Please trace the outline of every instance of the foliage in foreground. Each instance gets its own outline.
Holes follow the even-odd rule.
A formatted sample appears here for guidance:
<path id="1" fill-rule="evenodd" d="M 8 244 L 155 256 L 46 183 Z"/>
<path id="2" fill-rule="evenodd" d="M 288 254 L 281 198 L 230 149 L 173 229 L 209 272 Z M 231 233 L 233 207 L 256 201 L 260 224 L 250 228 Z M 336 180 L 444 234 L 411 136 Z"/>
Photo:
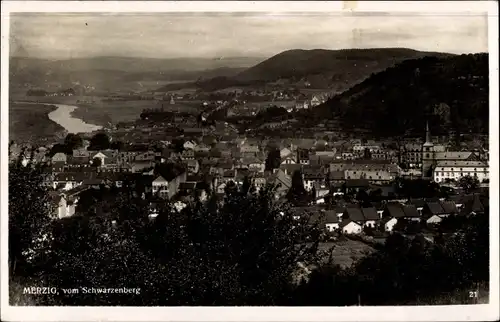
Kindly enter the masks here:
<path id="1" fill-rule="evenodd" d="M 488 280 L 488 215 L 473 217 L 457 231 L 437 239 L 432 243 L 420 236 L 412 239 L 396 234 L 387 239 L 385 246 L 346 270 L 330 264 L 320 265 L 301 286 L 295 286 L 293 279 L 299 262 L 317 264 L 322 254 L 318 250 L 319 227 L 307 223 L 308 218 L 298 222 L 293 219 L 287 204 L 280 204 L 274 200 L 272 186 L 257 193 L 247 179 L 242 189 L 227 189 L 223 202 L 212 196 L 205 204 L 195 200 L 179 213 L 166 203 L 156 203 L 159 214 L 154 221 L 149 219 L 149 202 L 126 188 L 106 203 L 105 211 L 96 211 L 96 207 L 90 207 L 85 215 L 59 220 L 52 219 L 48 191 L 41 184 L 44 175 L 43 168 L 11 163 L 9 177 L 9 258 L 11 278 L 19 285 L 50 285 L 59 289 L 59 293 L 25 299 L 17 297 L 17 303 L 31 303 L 34 298 L 41 305 L 295 305 L 374 305 L 406 303 L 456 289 L 466 289 L 479 282 Z M 65 294 L 61 288 L 116 287 L 140 288 L 140 294 L 84 294 L 80 288 L 79 294 Z M 46 236 L 43 243 L 37 242 L 40 236 Z"/>

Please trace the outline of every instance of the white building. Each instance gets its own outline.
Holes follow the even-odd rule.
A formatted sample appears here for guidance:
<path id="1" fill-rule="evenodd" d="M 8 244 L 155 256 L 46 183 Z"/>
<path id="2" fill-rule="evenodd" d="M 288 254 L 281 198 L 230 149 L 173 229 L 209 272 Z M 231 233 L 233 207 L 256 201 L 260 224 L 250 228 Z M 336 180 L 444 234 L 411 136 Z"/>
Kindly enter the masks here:
<path id="1" fill-rule="evenodd" d="M 381 151 L 381 150 L 380 146 L 376 145 L 367 145 L 358 143 L 353 145 L 353 151 L 356 153 L 362 153 L 367 149 L 372 153 Z"/>
<path id="2" fill-rule="evenodd" d="M 348 219 L 348 220 L 343 221 L 340 225 L 344 234 L 357 234 L 361 233 L 362 229 L 362 226 L 355 222 Z"/>
<path id="3" fill-rule="evenodd" d="M 459 181 L 458 180 L 465 176 L 470 176 L 476 178 L 482 183 L 485 179 L 489 179 L 489 167 L 487 163 L 482 161 L 439 161 L 434 170 L 433 178 L 435 182 L 444 182 L 446 179 Z"/>

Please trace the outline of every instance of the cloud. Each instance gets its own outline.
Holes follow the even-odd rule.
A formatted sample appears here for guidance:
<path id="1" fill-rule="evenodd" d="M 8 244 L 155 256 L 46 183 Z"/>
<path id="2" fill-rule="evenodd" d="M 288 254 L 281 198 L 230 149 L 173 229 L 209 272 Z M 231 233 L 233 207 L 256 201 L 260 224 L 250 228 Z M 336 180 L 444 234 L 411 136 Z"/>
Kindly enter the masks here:
<path id="1" fill-rule="evenodd" d="M 296 48 L 310 49 L 315 48 L 335 49 L 356 47 L 360 48 L 379 47 L 406 47 L 420 50 L 462 53 L 487 51 L 487 16 L 469 15 L 446 16 L 382 14 L 371 15 L 321 14 L 205 14 L 201 13 L 163 14 L 66 14 L 16 14 L 11 17 L 11 37 L 13 45 L 23 47 L 31 56 L 61 58 L 106 55 L 118 55 L 152 57 L 212 57 L 228 55 L 247 55 L 270 56 L 285 50 Z"/>

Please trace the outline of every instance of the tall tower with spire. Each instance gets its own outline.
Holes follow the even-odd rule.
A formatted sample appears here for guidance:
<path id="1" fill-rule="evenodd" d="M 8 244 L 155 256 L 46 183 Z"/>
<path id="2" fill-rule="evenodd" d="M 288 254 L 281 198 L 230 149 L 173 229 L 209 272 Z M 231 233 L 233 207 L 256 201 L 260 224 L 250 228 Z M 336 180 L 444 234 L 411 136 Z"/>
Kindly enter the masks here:
<path id="1" fill-rule="evenodd" d="M 428 121 L 426 121 L 426 135 L 425 142 L 422 148 L 422 178 L 427 179 L 432 179 L 432 172 L 435 160 L 435 154 L 434 145 L 432 141 L 429 125 Z"/>

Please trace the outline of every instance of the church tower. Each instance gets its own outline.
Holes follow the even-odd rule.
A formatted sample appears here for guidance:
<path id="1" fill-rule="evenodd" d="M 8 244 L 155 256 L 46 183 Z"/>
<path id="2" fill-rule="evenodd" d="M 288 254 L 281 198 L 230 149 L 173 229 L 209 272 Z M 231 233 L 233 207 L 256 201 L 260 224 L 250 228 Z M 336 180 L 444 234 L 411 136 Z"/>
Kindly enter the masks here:
<path id="1" fill-rule="evenodd" d="M 422 179 L 432 179 L 432 173 L 435 157 L 434 145 L 431 138 L 431 133 L 430 133 L 428 121 L 426 123 L 426 139 L 422 149 Z"/>

